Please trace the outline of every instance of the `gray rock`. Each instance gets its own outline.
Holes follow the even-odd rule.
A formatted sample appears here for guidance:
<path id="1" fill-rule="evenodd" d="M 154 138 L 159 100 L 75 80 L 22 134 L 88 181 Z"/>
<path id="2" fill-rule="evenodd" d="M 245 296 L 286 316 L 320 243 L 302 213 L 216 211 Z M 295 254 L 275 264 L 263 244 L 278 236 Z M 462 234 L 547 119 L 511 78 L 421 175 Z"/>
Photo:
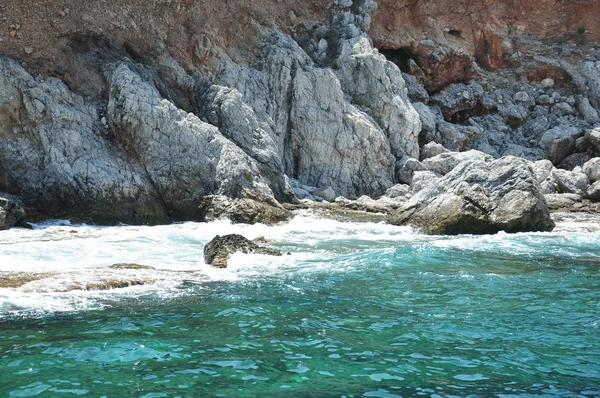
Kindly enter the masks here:
<path id="1" fill-rule="evenodd" d="M 567 170 L 572 170 L 578 167 L 582 167 L 589 159 L 588 153 L 575 153 L 568 156 L 563 160 L 559 166 L 559 168 Z"/>
<path id="2" fill-rule="evenodd" d="M 546 94 L 542 94 L 544 95 L 540 95 L 537 99 L 536 102 L 538 105 L 547 106 L 554 104 L 554 100 L 548 95 Z"/>
<path id="3" fill-rule="evenodd" d="M 111 137 L 94 107 L 86 104 L 83 98 L 72 93 L 60 80 L 53 78 L 43 80 L 34 78 L 15 62 L 0 57 L 0 132 L 0 157 L 2 161 L 0 168 L 10 186 L 17 187 L 24 204 L 35 208 L 42 214 L 55 217 L 84 217 L 98 223 L 162 223 L 171 221 L 160 201 L 160 196 L 147 177 L 146 171 L 135 161 L 131 162 L 127 147 L 115 147 Z M 116 90 L 112 95 L 120 94 Z"/>
<path id="4" fill-rule="evenodd" d="M 416 171 L 426 171 L 427 169 L 422 163 L 415 159 L 404 157 L 396 162 L 396 179 L 399 183 L 404 184 L 410 185 L 412 183 L 413 175 Z"/>
<path id="5" fill-rule="evenodd" d="M 467 84 L 461 83 L 453 84 L 446 89 L 432 97 L 431 98 L 431 102 L 437 105 L 441 108 L 446 120 L 451 120 L 457 113 L 474 109 L 481 100 L 485 92 L 483 88 L 479 83 L 472 82 Z"/>
<path id="6" fill-rule="evenodd" d="M 573 127 L 559 126 L 546 131 L 543 135 L 540 142 L 541 147 L 544 149 L 546 156 L 554 165 L 560 164 L 568 155 L 572 154 L 575 148 L 575 143 L 577 138 L 582 135 L 578 128 Z"/>
<path id="7" fill-rule="evenodd" d="M 198 115 L 205 118 L 211 124 L 217 127 L 222 134 L 242 149 L 249 156 L 255 160 L 258 168 L 279 200 L 284 201 L 290 200 L 290 186 L 284 174 L 283 159 L 276 142 L 276 136 L 269 124 L 262 121 L 250 106 L 243 102 L 242 95 L 237 89 L 214 85 L 197 97 L 199 108 L 203 111 Z"/>
<path id="8" fill-rule="evenodd" d="M 556 192 L 556 182 L 552 174 L 552 173 L 555 168 L 549 160 L 541 160 L 531 164 L 535 179 L 536 179 L 540 185 L 540 190 L 542 194 L 552 194 Z"/>
<path id="9" fill-rule="evenodd" d="M 437 121 L 435 115 L 430 108 L 430 107 L 421 102 L 416 102 L 412 105 L 419 115 L 421 121 L 422 127 L 421 135 L 428 137 L 430 136 L 433 137 L 436 132 L 436 127 Z"/>
<path id="10" fill-rule="evenodd" d="M 592 183 L 600 181 L 600 156 L 595 158 L 591 159 L 583 165 L 582 170 L 587 176 L 590 182 Z"/>
<path id="11" fill-rule="evenodd" d="M 0 194 L 0 230 L 4 230 L 16 225 L 21 222 L 22 222 L 25 217 L 25 212 L 19 203 L 11 197 L 6 197 L 9 195 Z"/>
<path id="12" fill-rule="evenodd" d="M 507 124 L 512 127 L 516 128 L 520 126 L 524 123 L 528 116 L 528 109 L 521 105 L 510 104 L 500 107 L 499 112 L 502 117 Z"/>
<path id="13" fill-rule="evenodd" d="M 312 195 L 317 196 L 329 202 L 334 202 L 336 197 L 335 191 L 330 187 L 326 188 L 328 189 L 314 191 Z"/>
<path id="14" fill-rule="evenodd" d="M 526 162 L 515 157 L 505 157 L 489 163 L 483 161 L 463 162 L 451 172 L 431 186 L 419 192 L 390 215 L 388 221 L 396 225 L 411 225 L 427 233 L 438 234 L 455 234 L 472 233 L 476 234 L 495 233 L 499 231 L 514 232 L 537 231 L 551 231 L 554 226 L 544 197 L 539 190 L 539 186 Z"/>
<path id="15" fill-rule="evenodd" d="M 419 82 L 416 77 L 406 73 L 402 73 L 403 80 L 405 80 L 408 98 L 413 102 L 418 102 L 427 103 L 430 97 L 428 93 L 425 89 Z"/>
<path id="16" fill-rule="evenodd" d="M 596 154 L 600 154 L 600 127 L 590 130 L 586 130 L 584 137 L 585 139 L 589 144 L 592 148 L 592 149 Z"/>
<path id="17" fill-rule="evenodd" d="M 558 103 L 552 107 L 551 113 L 560 117 L 564 116 L 573 115 L 575 112 L 573 108 L 568 103 L 564 102 L 560 102 Z"/>
<path id="18" fill-rule="evenodd" d="M 431 171 L 418 171 L 413 174 L 413 179 L 411 185 L 411 189 L 414 194 L 434 184 L 440 177 L 439 175 Z"/>
<path id="19" fill-rule="evenodd" d="M 388 189 L 385 194 L 386 197 L 393 199 L 401 198 L 405 198 L 410 195 L 411 190 L 409 185 L 403 184 L 396 184 Z"/>
<path id="20" fill-rule="evenodd" d="M 449 150 L 443 147 L 444 146 L 435 142 L 429 142 L 422 148 L 421 153 L 421 159 L 422 161 L 429 158 L 445 153 L 450 152 Z"/>
<path id="21" fill-rule="evenodd" d="M 241 198 L 233 199 L 220 195 L 207 195 L 201 200 L 197 210 L 198 214 L 196 218 L 200 221 L 207 222 L 223 218 L 230 219 L 233 223 L 250 224 L 254 224 L 258 223 L 271 225 L 290 220 L 294 215 L 276 202 L 266 203 L 249 198 Z"/>
<path id="22" fill-rule="evenodd" d="M 552 171 L 552 175 L 557 184 L 558 189 L 560 193 L 573 193 L 581 196 L 585 195 L 589 182 L 587 176 L 583 172 L 577 171 L 569 171 L 561 169 L 555 169 Z"/>
<path id="23" fill-rule="evenodd" d="M 110 91 L 119 95 L 111 95 L 107 112 L 109 124 L 114 131 L 118 132 L 118 140 L 143 167 L 154 186 L 159 191 L 163 204 L 179 217 L 188 219 L 195 213 L 199 200 L 206 195 L 217 194 L 236 198 L 250 195 L 264 202 L 275 202 L 272 191 L 261 174 L 255 161 L 237 146 L 223 136 L 217 128 L 202 121 L 196 116 L 178 109 L 170 102 L 161 98 L 157 90 L 123 63 L 113 71 Z"/>
<path id="24" fill-rule="evenodd" d="M 600 201 L 600 181 L 595 181 L 592 185 L 591 184 L 587 190 L 586 195 L 588 199 L 595 201 Z"/>
<path id="25" fill-rule="evenodd" d="M 442 175 L 446 175 L 462 162 L 476 162 L 480 161 L 489 162 L 493 160 L 493 157 L 480 151 L 471 150 L 466 152 L 448 152 L 423 160 L 423 165 L 430 170 L 441 174 Z"/>
<path id="26" fill-rule="evenodd" d="M 415 158 L 419 158 L 418 136 L 421 129 L 421 122 L 418 114 L 411 104 L 406 93 L 405 81 L 399 68 L 394 64 L 386 60 L 384 56 L 375 51 L 368 40 L 357 42 L 353 48 L 353 52 L 350 56 L 341 57 L 338 61 L 340 67 L 336 72 L 345 93 L 351 97 L 355 103 L 359 102 L 369 108 L 371 116 L 375 119 L 388 138 L 392 154 L 398 158 L 405 155 Z"/>
<path id="27" fill-rule="evenodd" d="M 577 96 L 577 105 L 580 113 L 583 118 L 587 123 L 592 124 L 598 123 L 600 121 L 600 117 L 597 111 L 592 106 L 587 98 L 582 96 Z"/>
<path id="28" fill-rule="evenodd" d="M 218 268 L 227 268 L 229 259 L 232 255 L 238 252 L 249 254 L 259 254 L 275 256 L 282 256 L 283 254 L 280 250 L 264 247 L 257 244 L 238 234 L 232 234 L 223 236 L 216 235 L 204 248 L 204 257 L 205 263 Z"/>
<path id="29" fill-rule="evenodd" d="M 571 208 L 574 204 L 582 201 L 582 197 L 579 195 L 570 193 L 572 194 L 548 194 L 544 195 L 549 209 L 553 211 L 561 210 Z"/>
<path id="30" fill-rule="evenodd" d="M 519 104 L 519 103 L 523 103 L 527 104 L 530 103 L 531 99 L 528 93 L 523 91 L 518 91 L 520 92 L 515 93 L 513 97 L 514 101 Z"/>

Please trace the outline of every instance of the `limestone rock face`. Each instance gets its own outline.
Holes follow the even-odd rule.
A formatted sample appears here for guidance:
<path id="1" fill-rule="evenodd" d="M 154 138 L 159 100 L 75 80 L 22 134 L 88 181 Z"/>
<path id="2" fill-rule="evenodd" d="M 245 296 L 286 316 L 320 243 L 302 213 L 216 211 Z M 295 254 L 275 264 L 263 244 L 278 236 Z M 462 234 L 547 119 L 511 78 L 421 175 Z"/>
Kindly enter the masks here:
<path id="1" fill-rule="evenodd" d="M 396 211 L 390 214 L 389 222 L 396 225 L 411 225 L 427 233 L 436 234 L 478 234 L 495 233 L 499 231 L 514 232 L 537 231 L 551 231 L 554 225 L 549 213 L 548 207 L 532 172 L 524 160 L 513 157 L 506 157 L 487 163 L 483 161 L 463 162 L 434 184 L 417 193 Z"/>
<path id="2" fill-rule="evenodd" d="M 230 235 L 220 236 L 218 235 L 207 244 L 204 249 L 204 258 L 205 262 L 218 268 L 226 268 L 228 261 L 233 254 L 237 252 L 241 252 L 247 254 L 260 254 L 276 256 L 283 256 L 282 252 L 278 250 L 270 248 L 262 247 L 240 235 L 236 234 L 232 234 Z"/>
<path id="3" fill-rule="evenodd" d="M 141 165 L 156 188 L 165 207 L 175 215 L 186 218 L 195 211 L 198 202 L 203 196 L 211 194 L 220 194 L 232 197 L 244 197 L 248 191 L 260 199 L 269 200 L 274 194 L 262 176 L 256 163 L 248 154 L 223 136 L 216 127 L 202 121 L 195 115 L 186 113 L 161 97 L 157 90 L 123 63 L 114 70 L 111 85 L 111 96 L 108 106 L 108 122 L 115 133 L 119 142 Z"/>
<path id="4" fill-rule="evenodd" d="M 127 157 L 105 137 L 106 129 L 102 124 L 95 108 L 86 104 L 82 98 L 74 94 L 58 79 L 39 80 L 34 78 L 15 62 L 0 57 L 0 156 L 2 163 L 0 169 L 6 189 L 17 188 L 24 202 L 46 214 L 83 214 L 101 222 L 165 222 L 169 220 L 159 203 L 158 195 L 141 166 L 128 162 Z"/>
<path id="5" fill-rule="evenodd" d="M 8 229 L 23 220 L 25 216 L 25 212 L 22 208 L 17 202 L 10 198 L 0 193 L 0 230 Z"/>
<path id="6" fill-rule="evenodd" d="M 220 85 L 234 88 L 241 93 L 243 102 L 252 108 L 259 119 L 273 130 L 275 144 L 286 174 L 306 185 L 331 188 L 338 194 L 347 197 L 357 197 L 364 194 L 380 195 L 393 184 L 395 154 L 418 155 L 417 137 L 420 125 L 416 112 L 407 99 L 400 71 L 396 66 L 375 53 L 366 41 L 363 48 L 370 50 L 361 55 L 351 54 L 339 60 L 338 70 L 319 68 L 297 43 L 288 36 L 278 33 L 273 33 L 265 39 L 258 64 L 254 69 L 229 62 L 221 63 L 216 79 Z"/>

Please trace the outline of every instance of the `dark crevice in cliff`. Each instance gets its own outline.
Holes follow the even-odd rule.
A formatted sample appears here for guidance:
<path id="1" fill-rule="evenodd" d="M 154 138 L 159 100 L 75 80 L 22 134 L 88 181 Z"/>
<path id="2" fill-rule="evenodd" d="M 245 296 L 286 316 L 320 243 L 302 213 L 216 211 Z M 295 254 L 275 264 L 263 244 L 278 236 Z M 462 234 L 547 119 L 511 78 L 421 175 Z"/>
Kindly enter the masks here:
<path id="1" fill-rule="evenodd" d="M 379 52 L 385 56 L 387 60 L 391 61 L 399 67 L 402 72 L 406 73 L 410 73 L 410 61 L 411 59 L 416 62 L 415 59 L 415 54 L 414 50 L 410 47 L 399 47 L 401 48 L 394 49 L 380 48 Z"/>

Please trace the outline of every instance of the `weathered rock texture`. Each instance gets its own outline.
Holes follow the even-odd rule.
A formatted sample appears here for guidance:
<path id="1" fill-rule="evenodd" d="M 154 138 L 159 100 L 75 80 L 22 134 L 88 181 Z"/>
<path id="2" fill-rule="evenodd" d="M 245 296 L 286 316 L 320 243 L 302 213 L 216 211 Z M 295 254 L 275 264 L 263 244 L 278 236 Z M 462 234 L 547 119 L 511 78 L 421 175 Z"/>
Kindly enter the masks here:
<path id="1" fill-rule="evenodd" d="M 554 225 L 549 213 L 548 207 L 532 172 L 524 160 L 513 157 L 505 157 L 489 163 L 478 160 L 462 162 L 449 173 L 434 184 L 420 191 L 390 216 L 390 223 L 400 225 L 411 225 L 425 232 L 435 234 L 460 234 L 464 233 L 477 234 L 495 233 L 499 231 L 513 232 L 536 231 L 551 231 Z"/>
<path id="2" fill-rule="evenodd" d="M 0 190 L 19 196 L 26 205 L 47 216 L 74 216 L 102 223 L 154 223 L 225 216 L 247 223 L 287 217 L 277 202 L 380 196 L 398 182 L 410 184 L 413 192 L 424 191 L 469 155 L 443 155 L 446 149 L 457 152 L 475 149 L 485 157 L 518 156 L 533 161 L 549 159 L 553 166 L 544 173 L 543 192 L 577 192 L 595 199 L 597 190 L 584 183 L 585 170 L 576 169 L 600 153 L 600 53 L 595 46 L 600 35 L 597 19 L 600 3 L 588 0 L 500 2 L 372 0 L 306 2 L 270 1 L 124 0 L 115 12 L 114 2 L 53 0 L 42 3 L 7 0 L 0 5 Z M 204 213 L 197 206 L 208 196 L 239 200 Z M 449 157 L 436 166 L 437 156 Z"/>
<path id="3" fill-rule="evenodd" d="M 205 262 L 218 268 L 226 268 L 229 260 L 232 255 L 238 252 L 249 254 L 260 254 L 276 256 L 281 256 L 284 254 L 280 250 L 260 246 L 257 244 L 238 234 L 232 234 L 230 235 L 220 236 L 218 235 L 207 244 L 204 249 L 204 258 Z"/>

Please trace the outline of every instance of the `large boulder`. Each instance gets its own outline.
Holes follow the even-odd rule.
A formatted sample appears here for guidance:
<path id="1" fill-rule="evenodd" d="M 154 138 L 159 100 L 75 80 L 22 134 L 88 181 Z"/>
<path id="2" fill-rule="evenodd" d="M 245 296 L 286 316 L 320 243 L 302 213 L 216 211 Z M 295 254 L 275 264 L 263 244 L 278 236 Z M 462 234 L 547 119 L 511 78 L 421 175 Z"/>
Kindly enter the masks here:
<path id="1" fill-rule="evenodd" d="M 600 181 L 600 157 L 597 157 L 590 160 L 584 164 L 582 170 L 586 174 L 588 178 L 591 183 L 598 181 Z"/>
<path id="2" fill-rule="evenodd" d="M 568 156 L 574 152 L 577 138 L 583 135 L 577 128 L 573 127 L 558 126 L 547 131 L 542 135 L 540 143 L 545 152 L 546 158 L 550 160 L 554 165 L 558 165 Z"/>
<path id="3" fill-rule="evenodd" d="M 233 223 L 248 224 L 253 224 L 260 223 L 268 225 L 273 225 L 281 222 L 290 220 L 293 216 L 291 212 L 283 208 L 278 202 L 274 201 L 267 203 L 249 198 L 240 198 L 234 199 L 220 195 L 208 195 L 201 200 L 198 209 L 198 220 L 206 222 L 213 221 L 218 219 L 225 218 L 230 219 Z"/>
<path id="4" fill-rule="evenodd" d="M 571 171 L 560 169 L 553 169 L 552 175 L 557 184 L 558 189 L 560 193 L 573 193 L 582 196 L 586 193 L 589 184 L 588 177 L 582 172 L 580 168 L 574 170 L 576 171 Z"/>
<path id="5" fill-rule="evenodd" d="M 232 234 L 230 235 L 220 236 L 218 235 L 207 244 L 204 249 L 204 259 L 206 263 L 219 268 L 226 268 L 228 264 L 228 261 L 233 254 L 237 252 L 241 252 L 247 254 L 260 254 L 276 256 L 282 256 L 283 254 L 280 250 L 264 247 L 257 244 L 238 234 Z"/>
<path id="6" fill-rule="evenodd" d="M 12 198 L 5 195 L 0 194 L 0 230 L 7 229 L 17 224 L 23 220 L 25 216 L 25 212 L 21 206 Z"/>
<path id="7" fill-rule="evenodd" d="M 388 221 L 395 225 L 412 225 L 426 233 L 435 234 L 484 234 L 505 231 L 510 233 L 532 231 L 551 231 L 554 227 L 554 223 L 550 217 L 548 207 L 530 167 L 523 159 L 508 156 L 489 163 L 483 161 L 463 162 L 434 184 L 417 193 L 396 211 L 390 214 Z"/>

